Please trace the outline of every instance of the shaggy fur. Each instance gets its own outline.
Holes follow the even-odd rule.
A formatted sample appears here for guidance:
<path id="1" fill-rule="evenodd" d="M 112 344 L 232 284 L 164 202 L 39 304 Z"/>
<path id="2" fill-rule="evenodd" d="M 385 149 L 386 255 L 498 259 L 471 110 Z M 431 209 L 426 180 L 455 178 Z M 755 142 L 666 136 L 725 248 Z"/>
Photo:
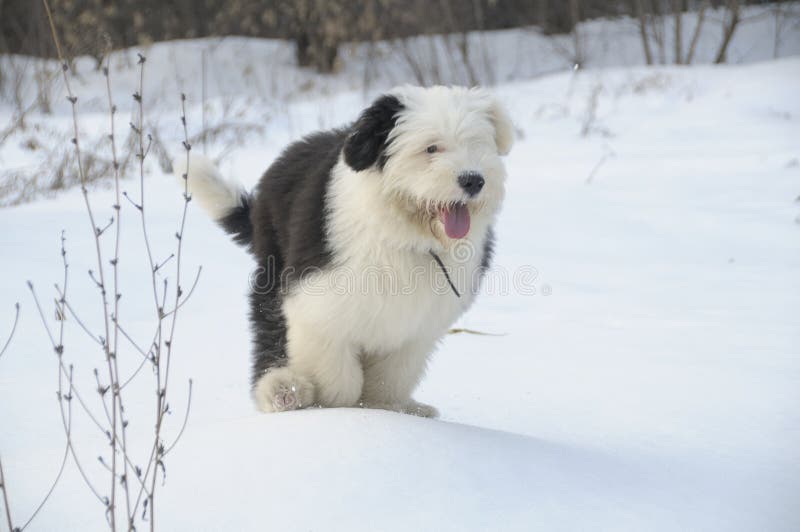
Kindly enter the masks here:
<path id="1" fill-rule="evenodd" d="M 252 194 L 225 180 L 207 160 L 193 153 L 188 171 L 176 164 L 176 177 L 187 173 L 190 193 L 237 242 L 248 247 L 258 262 L 250 297 L 250 315 L 254 337 L 252 385 L 254 399 L 260 411 L 273 412 L 311 406 L 370 406 L 426 416 L 436 416 L 435 408 L 415 402 L 411 394 L 424 374 L 428 358 L 449 327 L 472 304 L 482 273 L 488 268 L 493 243 L 491 225 L 504 195 L 505 171 L 500 156 L 509 153 L 514 132 L 507 114 L 492 96 L 480 89 L 400 87 L 377 99 L 352 125 L 338 130 L 315 133 L 287 147 L 280 157 L 271 165 Z M 454 291 L 442 282 L 442 270 L 430 253 L 439 257 L 454 283 Z"/>

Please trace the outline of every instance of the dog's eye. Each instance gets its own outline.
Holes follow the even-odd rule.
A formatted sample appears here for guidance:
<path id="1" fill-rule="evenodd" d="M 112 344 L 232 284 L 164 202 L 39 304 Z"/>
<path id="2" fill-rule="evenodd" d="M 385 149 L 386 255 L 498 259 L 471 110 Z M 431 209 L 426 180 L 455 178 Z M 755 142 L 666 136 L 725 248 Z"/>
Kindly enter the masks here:
<path id="1" fill-rule="evenodd" d="M 426 152 L 429 154 L 432 154 L 437 152 L 438 150 L 438 146 L 436 145 L 431 145 L 426 148 Z"/>

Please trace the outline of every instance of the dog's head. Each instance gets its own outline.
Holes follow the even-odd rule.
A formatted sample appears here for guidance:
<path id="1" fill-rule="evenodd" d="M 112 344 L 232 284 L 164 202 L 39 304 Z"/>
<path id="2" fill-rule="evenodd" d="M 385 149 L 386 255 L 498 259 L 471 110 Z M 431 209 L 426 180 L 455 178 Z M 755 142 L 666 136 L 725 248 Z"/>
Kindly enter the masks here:
<path id="1" fill-rule="evenodd" d="M 389 200 L 401 205 L 425 226 L 435 223 L 451 239 L 463 238 L 469 233 L 471 220 L 478 216 L 492 216 L 501 203 L 504 193 L 505 170 L 501 157 L 510 151 L 514 139 L 513 127 L 507 114 L 497 100 L 484 90 L 441 86 L 426 88 L 405 86 L 394 90 L 378 99 L 361 114 L 346 142 L 343 152 L 346 164 L 356 171 L 369 171 L 379 174 L 382 191 Z"/>

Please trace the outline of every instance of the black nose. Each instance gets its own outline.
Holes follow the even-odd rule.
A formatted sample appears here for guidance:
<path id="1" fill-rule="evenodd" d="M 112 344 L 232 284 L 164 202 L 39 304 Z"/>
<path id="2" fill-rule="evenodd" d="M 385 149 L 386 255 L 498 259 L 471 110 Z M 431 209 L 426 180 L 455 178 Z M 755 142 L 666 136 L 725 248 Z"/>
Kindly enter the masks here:
<path id="1" fill-rule="evenodd" d="M 484 185 L 485 181 L 479 172 L 469 171 L 460 174 L 458 177 L 458 183 L 470 196 L 474 196 L 480 192 Z"/>

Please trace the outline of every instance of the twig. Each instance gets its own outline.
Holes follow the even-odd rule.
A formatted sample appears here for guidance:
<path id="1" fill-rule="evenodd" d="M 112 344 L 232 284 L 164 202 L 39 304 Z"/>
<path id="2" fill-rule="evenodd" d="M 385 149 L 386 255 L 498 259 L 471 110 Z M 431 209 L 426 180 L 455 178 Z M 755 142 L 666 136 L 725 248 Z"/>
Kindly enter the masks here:
<path id="1" fill-rule="evenodd" d="M 76 322 L 92 340 L 102 347 L 103 341 L 92 333 L 85 324 L 78 316 L 72 307 L 66 299 L 58 284 L 55 284 L 54 286 L 60 297 L 59 302 L 62 303 Z"/>
<path id="2" fill-rule="evenodd" d="M 507 336 L 507 333 L 489 333 L 471 329 L 463 328 L 452 328 L 448 330 L 448 334 L 466 334 L 486 336 L 494 336 L 496 337 Z"/>
<path id="3" fill-rule="evenodd" d="M 106 89 L 109 112 L 110 131 L 109 136 L 111 146 L 114 175 L 115 202 L 112 206 L 115 214 L 116 228 L 114 250 L 114 257 L 110 262 L 112 267 L 114 307 L 112 321 L 114 325 L 112 342 L 114 355 L 114 381 L 112 382 L 113 392 L 119 399 L 120 416 L 124 411 L 121 393 L 117 355 L 118 351 L 120 327 L 119 322 L 120 303 L 121 295 L 119 287 L 119 270 L 121 222 L 120 179 L 118 156 L 116 144 L 115 123 L 116 106 L 113 101 L 110 77 L 110 49 L 106 61 L 106 66 L 103 71 L 106 82 Z M 124 477 L 129 478 L 127 446 L 127 422 L 123 420 L 121 424 L 122 440 L 122 455 L 124 459 Z M 130 491 L 126 481 L 124 487 L 126 502 L 126 513 L 129 529 L 133 527 L 134 514 L 131 507 Z"/>
<path id="4" fill-rule="evenodd" d="M 163 459 L 165 454 L 163 444 L 160 443 L 160 434 L 164 415 L 166 411 L 165 402 L 169 381 L 170 365 L 179 307 L 182 295 L 181 280 L 182 251 L 188 206 L 191 200 L 188 190 L 188 175 L 184 175 L 184 202 L 180 228 L 176 236 L 177 240 L 176 261 L 176 282 L 174 308 L 171 321 L 169 337 L 164 343 L 167 349 L 164 373 L 163 387 L 159 389 L 158 396 L 159 410 L 156 425 L 154 448 L 157 452 L 154 457 L 156 466 L 160 465 L 164 471 Z M 185 107 L 186 95 L 181 93 L 181 118 L 184 134 L 184 147 L 186 155 L 186 169 L 190 167 L 190 156 L 191 146 L 188 140 L 188 132 Z M 151 532 L 155 531 L 155 486 L 157 474 L 157 466 L 151 479 L 150 498 L 150 526 Z M 160 368 L 160 353 L 159 355 L 159 370 Z M 163 316 L 163 307 L 160 314 Z"/>
<path id="5" fill-rule="evenodd" d="M 99 500 L 103 500 L 84 471 L 78 458 L 71 439 L 72 413 L 71 402 L 74 390 L 73 381 L 73 368 L 70 364 L 68 374 L 69 392 L 66 398 L 68 402 L 67 416 L 65 416 L 63 405 L 64 396 L 62 392 L 63 363 L 65 319 L 59 322 L 58 345 L 56 351 L 59 364 L 58 387 L 59 410 L 65 432 L 67 449 L 71 454 L 78 470 L 87 486 Z M 68 277 L 69 265 L 67 259 L 65 231 L 62 230 L 60 255 L 61 253 L 64 276 L 63 281 L 64 290 L 60 292 L 61 297 L 59 301 L 61 305 L 60 311 L 61 315 L 65 316 L 66 297 L 68 285 Z M 103 402 L 104 410 L 106 405 Z M 101 431 L 105 432 L 100 426 Z M 55 486 L 55 482 L 51 491 Z M 106 409 L 107 419 L 108 414 Z"/>
<path id="6" fill-rule="evenodd" d="M 25 524 L 18 528 L 19 531 L 25 530 L 41 510 L 49 499 L 58 483 L 63 473 L 70 454 L 71 442 L 72 415 L 71 402 L 73 385 L 72 376 L 72 369 L 70 366 L 69 387 L 69 391 L 66 397 L 61 394 L 61 385 L 59 385 L 58 399 L 60 404 L 65 397 L 69 404 L 67 418 L 65 423 L 66 439 L 64 453 L 57 473 L 46 494 Z M 59 384 L 61 380 L 59 377 Z M 59 407 L 63 410 L 63 407 Z"/>
<path id="7" fill-rule="evenodd" d="M 150 357 L 120 325 L 119 331 L 143 357 L 143 360 L 130 376 L 130 377 L 121 383 L 120 389 L 125 388 L 136 376 L 141 370 L 146 362 L 151 359 Z M 174 312 L 188 302 L 197 287 L 202 270 L 202 265 L 200 265 L 194 279 L 192 286 L 177 306 L 177 307 L 169 311 L 163 313 L 164 318 L 171 316 Z M 149 345 L 152 346 L 157 339 L 158 329 Z"/>
<path id="8" fill-rule="evenodd" d="M 166 391 L 162 385 L 161 358 L 161 349 L 163 333 L 162 327 L 164 316 L 163 303 L 159 302 L 156 277 L 158 269 L 155 263 L 149 239 L 146 219 L 145 198 L 144 163 L 148 152 L 145 148 L 143 131 L 144 125 L 143 85 L 145 57 L 138 53 L 139 77 L 139 82 L 137 91 L 133 96 L 138 109 L 137 124 L 131 126 L 138 138 L 139 180 L 140 190 L 139 205 L 135 204 L 139 212 L 141 225 L 149 268 L 151 275 L 151 286 L 156 313 L 157 329 L 153 346 L 153 360 L 155 369 L 156 387 L 156 416 L 154 440 L 144 475 L 146 480 L 149 476 L 152 469 L 151 487 L 147 496 L 151 510 L 150 527 L 154 529 L 154 519 L 153 508 L 155 497 L 155 481 L 157 469 L 154 465 L 159 460 L 157 453 L 161 445 L 160 440 L 160 431 L 163 418 L 163 404 Z M 143 483 L 132 507 L 132 514 L 136 513 L 143 494 L 147 491 Z"/>
<path id="9" fill-rule="evenodd" d="M 7 524 L 9 532 L 13 532 L 15 529 L 12 523 L 11 512 L 8 498 L 6 482 L 2 465 L 2 461 L 0 458 L 0 489 L 2 492 L 5 510 Z"/>
<path id="10" fill-rule="evenodd" d="M 192 391 L 193 383 L 192 379 L 189 379 L 189 389 L 188 393 L 187 406 L 185 412 L 183 423 L 179 432 L 172 444 L 167 447 L 163 454 L 164 457 L 174 448 L 181 438 L 186 428 L 188 421 L 192 398 Z"/>
<path id="11" fill-rule="evenodd" d="M 129 342 L 143 357 L 146 361 L 149 358 L 148 353 L 143 350 L 135 341 L 124 329 L 121 325 L 117 324 L 118 330 Z M 152 340 L 155 341 L 155 338 Z"/>
<path id="12" fill-rule="evenodd" d="M 20 307 L 19 303 L 15 303 L 15 316 L 13 324 L 11 330 L 7 339 L 3 346 L 0 350 L 0 358 L 4 354 L 8 347 L 15 333 L 19 317 L 20 311 Z"/>
<path id="13" fill-rule="evenodd" d="M 616 153 L 612 150 L 608 149 L 601 158 L 592 169 L 585 181 L 587 185 L 592 183 L 595 176 L 599 170 L 605 163 L 608 159 L 614 157 Z"/>
<path id="14" fill-rule="evenodd" d="M 110 328 L 109 323 L 108 303 L 105 286 L 104 267 L 99 236 L 97 232 L 97 226 L 88 194 L 86 175 L 82 159 L 77 114 L 77 98 L 72 91 L 68 75 L 69 67 L 63 56 L 48 0 L 42 0 L 45 8 L 49 23 L 52 37 L 56 47 L 59 61 L 62 65 L 62 75 L 68 95 L 67 98 L 71 105 L 73 129 L 74 134 L 72 141 L 75 151 L 81 184 L 81 190 L 95 243 L 95 249 L 99 279 L 97 280 L 100 290 L 102 303 L 105 337 L 104 349 L 109 375 L 109 379 L 113 384 L 114 366 L 108 341 Z M 112 398 L 111 451 L 112 469 L 116 472 L 117 436 L 117 414 L 119 409 L 118 392 L 114 388 Z M 115 510 L 116 496 L 116 478 L 112 477 L 110 484 L 110 495 L 107 507 L 110 528 L 112 532 L 116 532 L 116 514 Z M 59 345 L 58 349 L 59 355 L 63 350 L 63 345 Z"/>
<path id="15" fill-rule="evenodd" d="M 32 281 L 27 281 L 27 285 L 32 294 L 37 309 L 42 320 L 43 325 L 46 331 L 52 345 L 54 349 L 57 353 L 62 349 L 56 342 L 51 332 L 35 291 Z"/>
<path id="16" fill-rule="evenodd" d="M 58 346 L 50 333 L 44 314 L 38 302 L 38 298 L 33 285 L 29 280 L 28 285 L 34 299 L 38 313 L 45 329 L 48 333 L 53 349 L 58 353 L 59 349 Z M 73 388 L 73 394 L 77 399 L 88 416 L 98 428 L 102 432 L 106 432 L 102 425 L 91 411 L 79 393 L 77 388 Z M 59 356 L 59 366 L 62 374 L 68 374 L 67 369 L 63 364 L 63 360 Z"/>
<path id="17" fill-rule="evenodd" d="M 192 285 L 186 295 L 174 309 L 165 313 L 164 316 L 165 318 L 171 315 L 184 305 L 192 296 L 197 285 L 202 271 L 202 265 L 200 265 Z"/>
<path id="18" fill-rule="evenodd" d="M 169 261 L 175 257 L 175 254 L 173 253 L 163 261 L 155 266 L 154 271 L 155 272 L 156 272 L 163 268 Z M 163 309 L 163 304 L 162 307 Z"/>

